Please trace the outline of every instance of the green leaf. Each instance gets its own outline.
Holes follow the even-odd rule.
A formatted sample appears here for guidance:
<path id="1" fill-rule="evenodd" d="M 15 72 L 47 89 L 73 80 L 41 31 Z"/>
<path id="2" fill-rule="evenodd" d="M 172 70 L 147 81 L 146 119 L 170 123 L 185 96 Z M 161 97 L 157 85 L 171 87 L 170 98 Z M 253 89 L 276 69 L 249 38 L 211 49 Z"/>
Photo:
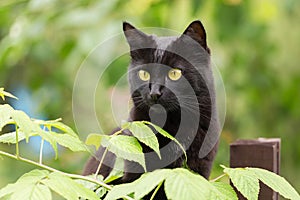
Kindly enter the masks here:
<path id="1" fill-rule="evenodd" d="M 103 187 L 99 187 L 98 190 L 97 188 L 95 192 L 98 197 L 99 198 L 103 197 L 107 192 L 108 190 L 107 189 Z"/>
<path id="2" fill-rule="evenodd" d="M 16 133 L 15 131 L 13 132 L 8 133 L 1 135 L 0 136 L 0 142 L 3 143 L 15 144 L 16 142 Z M 18 142 L 19 142 L 25 139 L 26 137 L 24 133 L 25 132 L 20 132 L 19 130 L 18 135 Z M 31 134 L 30 136 L 32 136 Z"/>
<path id="3" fill-rule="evenodd" d="M 100 147 L 102 139 L 105 138 L 109 138 L 109 136 L 108 135 L 98 134 L 89 134 L 85 142 L 86 145 L 92 145 L 96 147 L 97 150 Z"/>
<path id="4" fill-rule="evenodd" d="M 209 199 L 218 200 L 238 200 L 238 199 L 237 195 L 233 189 L 230 185 L 231 184 L 220 182 L 210 182 L 212 186 L 213 187 L 214 187 L 213 191 L 211 192 L 210 197 Z"/>
<path id="5" fill-rule="evenodd" d="M 63 132 L 64 133 L 65 133 L 72 136 L 77 137 L 77 135 L 73 130 L 73 129 L 61 122 L 60 123 L 61 118 L 54 120 L 48 120 L 46 121 L 42 120 L 34 119 L 34 122 L 40 125 L 43 125 L 47 127 L 53 127 Z"/>
<path id="6" fill-rule="evenodd" d="M 58 153 L 57 141 L 56 141 L 54 137 L 52 137 L 52 134 L 56 134 L 54 133 L 49 132 L 47 131 L 41 130 L 36 133 L 43 138 L 45 140 L 50 143 L 50 144 L 54 150 L 55 152 L 55 159 L 57 159 Z"/>
<path id="7" fill-rule="evenodd" d="M 113 152 L 116 156 L 130 161 L 134 161 L 138 163 L 146 170 L 145 160 L 141 145 L 135 137 L 123 135 L 118 135 L 111 137 L 111 139 L 106 142 L 103 143 L 103 146 L 107 147 L 109 151 Z"/>
<path id="8" fill-rule="evenodd" d="M 72 136 L 67 134 L 62 134 L 52 133 L 51 136 L 56 142 L 62 146 L 69 148 L 70 150 L 75 152 L 78 151 L 88 151 L 88 150 L 84 143 L 77 137 Z"/>
<path id="9" fill-rule="evenodd" d="M 74 180 L 68 177 L 56 172 L 52 172 L 48 177 L 48 179 L 45 179 L 41 181 L 42 183 L 52 189 L 52 190 L 68 200 L 72 200 L 81 198 L 93 200 L 98 198 L 96 194 L 82 185 L 78 183 Z"/>
<path id="10" fill-rule="evenodd" d="M 26 141 L 27 143 L 31 133 L 33 132 L 37 132 L 41 130 L 41 129 L 38 124 L 33 123 L 29 117 L 22 111 L 16 110 L 15 109 L 13 113 L 12 111 L 12 119 L 15 121 L 19 128 L 19 130 L 25 133 Z"/>
<path id="11" fill-rule="evenodd" d="M 121 157 L 116 157 L 115 163 L 113 168 L 111 172 L 109 173 L 108 177 L 106 177 L 104 181 L 105 183 L 109 183 L 117 179 L 122 177 L 124 174 L 124 159 L 120 158 Z"/>
<path id="12" fill-rule="evenodd" d="M 0 88 L 0 97 L 4 100 L 5 100 L 5 96 L 3 92 L 4 90 L 4 88 Z"/>
<path id="13" fill-rule="evenodd" d="M 16 190 L 15 184 L 9 184 L 4 187 L 0 189 L 0 199 L 1 199 L 10 195 Z"/>
<path id="14" fill-rule="evenodd" d="M 26 199 L 35 200 L 51 200 L 52 198 L 51 192 L 50 190 L 47 186 L 39 184 L 31 184 L 29 185 L 25 185 L 22 187 L 18 188 L 18 191 L 12 194 L 11 199 L 16 200 L 22 200 Z"/>
<path id="15" fill-rule="evenodd" d="M 146 125 L 142 122 L 136 121 L 129 123 L 129 127 L 127 123 L 124 124 L 124 128 L 127 127 L 136 138 L 143 143 L 152 149 L 158 154 L 159 158 L 161 158 L 159 147 L 159 144 L 157 138 L 151 129 Z"/>
<path id="16" fill-rule="evenodd" d="M 144 124 L 147 124 L 153 126 L 156 130 L 157 132 L 161 134 L 161 135 L 170 139 L 176 143 L 177 143 L 177 144 L 182 150 L 185 156 L 186 161 L 187 161 L 187 157 L 186 152 L 183 146 L 179 143 L 177 139 L 164 130 L 160 127 L 152 123 L 147 121 L 143 121 Z"/>
<path id="17" fill-rule="evenodd" d="M 228 174 L 233 184 L 236 188 L 237 190 L 241 192 L 241 194 L 249 200 L 256 200 L 258 199 L 259 189 L 259 181 L 254 172 L 248 170 L 243 168 L 225 168 L 224 171 L 224 173 Z"/>
<path id="18" fill-rule="evenodd" d="M 104 199 L 105 200 L 115 200 L 123 197 L 132 193 L 133 193 L 134 189 L 136 186 L 135 182 L 131 182 L 133 183 L 128 183 L 114 186 L 108 193 Z"/>
<path id="19" fill-rule="evenodd" d="M 25 184 L 35 183 L 39 182 L 41 179 L 46 178 L 49 174 L 50 173 L 46 170 L 41 170 L 35 169 L 21 176 L 17 182 L 18 183 L 23 183 L 21 184 L 27 183 Z"/>
<path id="20" fill-rule="evenodd" d="M 168 199 L 177 200 L 188 199 L 190 200 L 209 199 L 209 196 L 212 189 L 210 184 L 206 179 L 199 175 L 191 172 L 186 169 L 180 168 L 179 168 L 172 170 L 172 173 L 166 178 L 165 183 L 165 189 L 166 195 Z"/>
<path id="21" fill-rule="evenodd" d="M 78 183 L 84 186 L 84 187 L 89 189 L 90 190 L 94 190 L 99 187 L 98 186 L 98 185 L 92 182 L 86 180 L 78 179 L 79 180 L 74 180 Z M 92 175 L 85 176 L 88 177 L 98 180 L 96 181 L 100 181 L 103 182 L 103 176 L 101 175 L 97 175 L 96 179 L 94 174 Z"/>
<path id="22" fill-rule="evenodd" d="M 155 187 L 166 179 L 173 171 L 170 169 L 159 169 L 152 172 L 148 172 L 143 174 L 140 178 L 131 183 L 124 184 L 118 185 L 113 187 L 111 191 L 109 191 L 105 199 L 105 200 L 109 200 L 118 199 L 124 197 L 125 195 L 134 194 L 134 198 L 136 199 L 140 199 L 152 191 Z"/>
<path id="23" fill-rule="evenodd" d="M 11 199 L 34 199 L 39 200 L 37 199 L 42 199 L 44 198 L 37 198 L 41 196 L 41 195 L 46 197 L 44 199 L 49 199 L 49 194 L 47 190 L 43 187 L 38 184 L 40 181 L 48 176 L 49 172 L 45 170 L 33 170 L 29 172 L 20 177 L 16 183 L 12 184 L 10 184 L 0 190 L 0 198 L 5 197 L 3 196 L 11 195 Z M 50 200 L 51 198 L 51 193 L 50 195 Z"/>
<path id="24" fill-rule="evenodd" d="M 300 197 L 296 190 L 282 177 L 276 174 L 264 169 L 256 168 L 246 168 L 246 170 L 253 172 L 257 178 L 263 182 L 265 184 L 284 197 L 284 198 L 289 199 L 296 200 L 300 200 Z"/>
<path id="25" fill-rule="evenodd" d="M 19 99 L 10 93 L 5 91 L 4 92 L 4 88 L 0 88 L 0 97 L 4 100 L 5 100 L 5 96 L 17 99 Z"/>
<path id="26" fill-rule="evenodd" d="M 136 185 L 134 189 L 134 195 L 135 199 L 140 199 L 152 191 L 155 187 L 166 179 L 172 171 L 171 169 L 158 169 L 160 170 L 155 170 L 155 171 L 143 174 L 135 183 Z"/>
<path id="27" fill-rule="evenodd" d="M 0 131 L 2 131 L 2 128 L 6 125 L 12 122 L 13 122 L 11 118 L 12 113 L 14 110 L 10 105 L 6 104 L 2 105 L 0 105 Z"/>

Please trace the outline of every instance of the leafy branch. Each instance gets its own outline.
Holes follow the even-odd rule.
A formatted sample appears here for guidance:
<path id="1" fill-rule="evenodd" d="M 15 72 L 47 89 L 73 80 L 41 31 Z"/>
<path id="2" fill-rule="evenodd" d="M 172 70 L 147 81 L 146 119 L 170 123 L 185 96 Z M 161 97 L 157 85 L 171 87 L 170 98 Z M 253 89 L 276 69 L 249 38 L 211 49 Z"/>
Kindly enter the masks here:
<path id="1" fill-rule="evenodd" d="M 125 159 L 138 162 L 146 170 L 145 159 L 140 142 L 151 148 L 160 158 L 159 144 L 154 131 L 175 142 L 182 150 L 185 159 L 187 159 L 185 150 L 181 144 L 171 135 L 158 126 L 146 121 L 141 121 L 127 122 L 122 125 L 120 130 L 111 135 L 91 134 L 88 137 L 85 144 L 80 140 L 75 132 L 69 127 L 61 122 L 61 119 L 44 121 L 30 118 L 23 111 L 15 110 L 8 104 L 0 105 L 0 133 L 6 125 L 11 124 L 15 126 L 15 131 L 0 135 L 0 142 L 5 143 L 16 144 L 16 155 L 11 154 L 0 150 L 0 155 L 15 159 L 35 166 L 44 170 L 33 170 L 20 177 L 17 182 L 13 184 L 9 184 L 0 190 L 0 198 L 21 199 L 52 200 L 51 190 L 57 193 L 63 197 L 70 200 L 82 198 L 87 199 L 99 199 L 106 193 L 105 200 L 124 198 L 129 200 L 142 198 L 146 195 L 153 191 L 150 199 L 154 199 L 159 188 L 163 187 L 167 198 L 176 200 L 183 199 L 198 199 L 237 200 L 237 196 L 230 184 L 216 181 L 227 175 L 237 190 L 246 198 L 250 200 L 257 200 L 259 191 L 259 180 L 287 199 L 300 200 L 300 196 L 294 188 L 282 177 L 276 174 L 263 169 L 255 168 L 228 168 L 222 165 L 224 174 L 210 181 L 195 173 L 187 169 L 182 168 L 170 169 L 159 169 L 152 172 L 146 172 L 140 178 L 133 182 L 114 186 L 107 184 L 110 180 L 114 180 L 117 176 L 112 173 L 105 180 L 97 175 L 103 163 L 106 154 L 109 150 L 114 153 L 118 159 Z M 95 177 L 67 173 L 42 164 L 42 154 L 44 141 L 48 141 L 55 151 L 57 156 L 57 144 L 61 145 L 73 151 L 82 151 L 90 153 L 89 148 L 85 145 L 94 145 L 97 149 L 101 145 L 105 147 L 104 155 L 100 161 Z M 40 154 L 39 161 L 37 162 L 20 156 L 18 142 L 25 140 L 28 142 L 29 138 L 36 135 L 42 138 L 40 149 Z M 0 88 L 0 97 L 12 95 Z"/>

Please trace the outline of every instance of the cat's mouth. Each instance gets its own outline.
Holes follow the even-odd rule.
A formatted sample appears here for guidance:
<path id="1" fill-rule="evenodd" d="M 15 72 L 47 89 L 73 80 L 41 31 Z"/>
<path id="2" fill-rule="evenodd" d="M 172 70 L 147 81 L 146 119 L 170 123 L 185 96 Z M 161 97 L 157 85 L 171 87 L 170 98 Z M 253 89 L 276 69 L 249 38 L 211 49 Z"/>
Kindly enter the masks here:
<path id="1" fill-rule="evenodd" d="M 148 94 L 145 99 L 146 99 L 147 105 L 151 107 L 152 106 L 156 104 L 161 104 L 160 102 L 160 98 L 161 94 L 160 96 L 158 95 L 152 95 Z"/>

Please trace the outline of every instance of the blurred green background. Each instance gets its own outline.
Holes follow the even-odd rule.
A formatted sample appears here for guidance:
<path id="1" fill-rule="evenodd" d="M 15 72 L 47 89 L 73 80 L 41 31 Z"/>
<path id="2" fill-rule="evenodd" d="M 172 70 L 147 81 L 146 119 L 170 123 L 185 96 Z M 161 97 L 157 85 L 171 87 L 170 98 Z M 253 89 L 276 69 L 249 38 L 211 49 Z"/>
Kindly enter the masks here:
<path id="1" fill-rule="evenodd" d="M 223 0 L 206 1 L 202 0 L 114 0 L 99 1 L 85 0 L 73 1 L 69 0 L 0 0 L 0 86 L 19 97 L 19 101 L 9 101 L 15 108 L 22 109 L 34 118 L 53 119 L 61 117 L 65 123 L 75 128 L 72 113 L 72 89 L 77 70 L 84 59 L 95 45 L 116 34 L 121 33 L 122 21 L 128 21 L 138 27 L 162 27 L 182 32 L 191 21 L 199 18 L 207 29 L 208 43 L 212 51 L 212 60 L 222 74 L 227 96 L 227 113 L 219 150 L 212 175 L 214 177 L 221 174 L 220 164 L 229 165 L 229 144 L 235 140 L 262 137 L 278 137 L 282 138 L 281 173 L 300 192 L 300 123 L 300 66 L 300 1 L 296 0 Z M 98 88 L 97 105 L 99 112 L 98 117 L 105 121 L 103 131 L 108 133 L 114 126 L 109 111 L 110 96 L 112 87 L 125 70 L 130 57 L 124 55 L 107 73 L 106 82 Z M 45 163 L 68 172 L 79 173 L 89 155 L 69 152 L 61 148 L 59 158 L 55 161 L 50 149 L 45 159 Z M 33 167 L 7 158 L 0 158 L 0 187 L 15 181 L 22 174 Z M 38 157 L 38 142 L 31 141 L 32 145 L 28 148 L 23 144 L 21 148 L 21 155 L 34 159 Z M 13 153 L 13 147 L 1 144 L 0 148 Z M 119 44 L 112 44 L 117 48 Z"/>

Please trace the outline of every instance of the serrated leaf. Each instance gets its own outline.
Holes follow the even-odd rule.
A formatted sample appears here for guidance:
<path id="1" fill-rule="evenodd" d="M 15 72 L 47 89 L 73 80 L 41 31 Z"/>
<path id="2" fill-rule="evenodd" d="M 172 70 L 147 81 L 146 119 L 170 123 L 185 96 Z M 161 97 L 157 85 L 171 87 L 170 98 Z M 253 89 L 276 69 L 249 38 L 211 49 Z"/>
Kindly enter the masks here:
<path id="1" fill-rule="evenodd" d="M 136 185 L 134 192 L 134 195 L 135 199 L 140 199 L 152 191 L 155 187 L 166 179 L 172 171 L 171 169 L 161 169 L 151 172 L 143 174 L 135 183 Z"/>
<path id="2" fill-rule="evenodd" d="M 143 123 L 148 124 L 154 127 L 157 132 L 163 136 L 168 138 L 175 142 L 181 149 L 182 150 L 184 155 L 185 155 L 185 159 L 187 162 L 187 156 L 186 152 L 184 148 L 175 137 L 174 137 L 160 127 L 152 123 L 147 121 L 143 121 Z"/>
<path id="3" fill-rule="evenodd" d="M 105 183 L 109 183 L 117 179 L 121 178 L 124 174 L 124 159 L 120 158 L 121 157 L 116 157 L 115 163 L 113 168 L 111 172 L 109 173 L 108 177 L 106 177 L 104 181 Z"/>
<path id="4" fill-rule="evenodd" d="M 63 133 L 76 137 L 77 137 L 77 134 L 73 131 L 74 130 L 65 124 L 59 121 L 62 119 L 60 118 L 57 119 L 53 120 L 44 120 L 34 119 L 33 121 L 38 124 L 41 125 L 48 127 L 53 127 L 59 130 Z"/>
<path id="5" fill-rule="evenodd" d="M 13 122 L 12 121 L 11 117 L 12 113 L 14 110 L 10 105 L 6 104 L 2 105 L 0 105 L 0 131 L 2 131 L 2 128 L 9 123 Z"/>
<path id="6" fill-rule="evenodd" d="M 128 183 L 114 186 L 108 193 L 104 199 L 105 200 L 115 200 L 124 197 L 129 194 L 133 193 L 134 189 L 136 185 L 133 181 L 132 183 Z"/>
<path id="7" fill-rule="evenodd" d="M 98 185 L 92 182 L 86 180 L 78 179 L 79 180 L 74 180 L 78 183 L 82 185 L 86 188 L 88 188 L 88 189 L 93 191 L 94 190 L 99 187 L 98 186 Z M 100 181 L 103 182 L 103 176 L 101 175 L 97 175 L 96 179 L 94 174 L 92 175 L 85 176 L 88 177 L 98 180 L 96 181 Z"/>
<path id="8" fill-rule="evenodd" d="M 238 191 L 245 197 L 249 200 L 256 200 L 258 199 L 259 189 L 259 181 L 254 172 L 247 170 L 243 168 L 225 168 L 224 171 L 224 173 L 228 174 L 233 184 Z"/>
<path id="9" fill-rule="evenodd" d="M 39 131 L 40 127 L 36 124 L 32 122 L 28 115 L 26 115 L 23 111 L 15 110 L 12 113 L 12 119 L 15 121 L 19 128 L 19 130 L 25 133 L 26 141 L 27 143 L 31 133 Z"/>
<path id="10" fill-rule="evenodd" d="M 105 189 L 107 188 L 102 187 L 98 188 L 95 192 L 98 197 L 99 198 L 103 197 L 107 192 L 109 190 Z"/>
<path id="11" fill-rule="evenodd" d="M 296 200 L 300 200 L 300 197 L 296 190 L 282 177 L 274 173 L 264 169 L 256 168 L 246 168 L 246 170 L 253 172 L 259 180 L 260 180 L 265 184 L 275 191 L 277 192 L 285 198 L 288 199 Z"/>
<path id="12" fill-rule="evenodd" d="M 218 182 L 211 182 L 212 187 L 214 187 L 213 191 L 211 192 L 210 197 L 209 199 L 218 200 L 238 200 L 238 199 L 237 195 L 233 189 L 228 183 Z"/>
<path id="13" fill-rule="evenodd" d="M 138 163 L 146 170 L 145 160 L 141 145 L 135 137 L 123 135 L 118 135 L 114 136 L 109 140 L 107 142 L 103 143 L 103 146 L 107 147 L 109 151 L 110 151 L 115 154 L 116 154 L 116 156 L 130 161 L 134 161 Z"/>
<path id="14" fill-rule="evenodd" d="M 68 177 L 60 174 L 56 172 L 52 172 L 48 177 L 48 179 L 45 179 L 41 181 L 42 183 L 52 189 L 52 190 L 68 200 L 72 200 L 81 198 L 93 200 L 98 198 L 96 194 L 82 185 L 80 184 Z"/>
<path id="15" fill-rule="evenodd" d="M 51 136 L 54 140 L 55 141 L 62 146 L 63 146 L 70 149 L 70 150 L 75 152 L 78 151 L 88 151 L 87 147 L 85 145 L 78 137 L 74 137 L 70 135 L 66 134 L 60 134 L 52 133 Z"/>
<path id="16" fill-rule="evenodd" d="M 10 184 L 0 190 L 0 198 L 5 197 L 3 196 L 11 195 L 12 199 L 25 199 L 21 197 L 27 195 L 29 195 L 29 197 L 33 197 L 38 196 L 41 191 L 40 188 L 36 188 L 38 183 L 43 179 L 49 174 L 49 172 L 45 170 L 37 170 L 37 169 L 29 172 L 20 177 L 16 183 L 12 184 Z M 47 195 L 49 194 L 44 194 Z M 32 198 L 27 198 L 30 199 Z"/>
<path id="17" fill-rule="evenodd" d="M 18 188 L 18 191 L 14 192 L 11 196 L 11 199 L 16 200 L 22 200 L 26 199 L 35 200 L 51 200 L 52 198 L 51 192 L 49 188 L 47 186 L 39 184 L 32 184 L 28 185 L 24 185 L 23 187 Z"/>
<path id="18" fill-rule="evenodd" d="M 4 198 L 5 197 L 10 196 L 15 190 L 16 189 L 15 184 L 9 184 L 4 187 L 0 189 L 0 199 Z"/>
<path id="19" fill-rule="evenodd" d="M 15 131 L 13 132 L 8 133 L 1 135 L 0 136 L 0 142 L 3 143 L 15 144 L 16 142 L 16 133 Z M 20 132 L 19 130 L 18 135 L 18 142 L 19 142 L 25 139 L 26 138 L 24 132 Z M 31 134 L 30 136 L 32 136 Z"/>
<path id="20" fill-rule="evenodd" d="M 38 135 L 42 137 L 42 138 L 48 142 L 49 142 L 53 149 L 55 153 L 55 159 L 57 159 L 58 153 L 58 149 L 56 140 L 52 137 L 52 133 L 51 132 L 43 131 L 45 130 L 41 130 L 37 132 Z M 55 134 L 54 132 L 53 134 Z"/>
<path id="21" fill-rule="evenodd" d="M 50 173 L 46 170 L 41 170 L 35 169 L 31 171 L 27 173 L 26 173 L 19 178 L 17 182 L 18 183 L 23 183 L 21 184 L 27 183 L 27 184 L 39 182 L 42 179 L 48 176 L 49 174 Z"/>
<path id="22" fill-rule="evenodd" d="M 4 100 L 5 100 L 5 96 L 12 98 L 19 99 L 10 93 L 5 91 L 4 92 L 4 88 L 0 88 L 0 97 Z"/>
<path id="23" fill-rule="evenodd" d="M 166 195 L 168 199 L 177 200 L 188 199 L 190 200 L 209 199 L 210 192 L 212 191 L 211 185 L 210 184 L 206 179 L 199 175 L 191 172 L 186 169 L 180 168 L 179 168 L 172 170 L 172 173 L 166 178 L 165 183 L 165 189 Z"/>
<path id="24" fill-rule="evenodd" d="M 85 142 L 86 145 L 92 145 L 96 147 L 97 150 L 100 147 L 102 139 L 105 138 L 109 138 L 109 136 L 108 135 L 98 134 L 89 134 Z"/>
<path id="25" fill-rule="evenodd" d="M 126 122 L 123 126 L 130 130 L 133 135 L 140 141 L 152 149 L 158 154 L 159 158 L 161 158 L 159 147 L 159 144 L 157 138 L 153 132 L 148 126 L 143 123 L 138 121 L 135 121 L 128 124 Z"/>

